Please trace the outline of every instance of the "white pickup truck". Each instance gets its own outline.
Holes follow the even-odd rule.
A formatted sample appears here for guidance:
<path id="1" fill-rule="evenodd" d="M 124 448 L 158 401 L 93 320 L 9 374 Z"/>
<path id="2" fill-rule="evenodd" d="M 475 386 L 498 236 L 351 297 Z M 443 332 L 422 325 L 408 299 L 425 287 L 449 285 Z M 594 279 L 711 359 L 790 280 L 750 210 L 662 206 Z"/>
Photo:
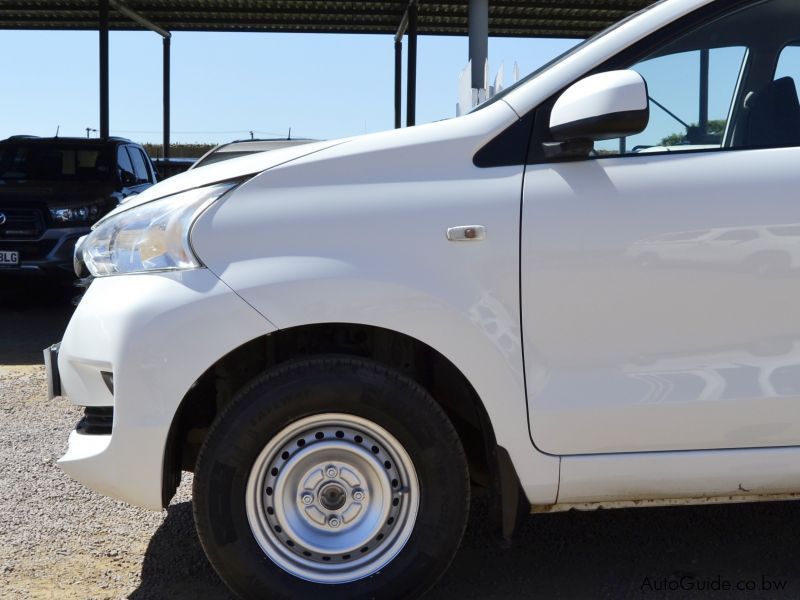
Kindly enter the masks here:
<path id="1" fill-rule="evenodd" d="M 665 0 L 589 40 L 465 116 L 424 126 L 308 145 L 226 161 L 168 179 L 122 205 L 95 226 L 77 251 L 77 268 L 94 276 L 59 345 L 46 351 L 51 391 L 86 409 L 59 464 L 71 476 L 101 493 L 156 511 L 169 502 L 183 469 L 194 472 L 193 501 L 198 533 L 213 567 L 242 598 L 315 597 L 413 597 L 427 590 L 447 567 L 459 544 L 473 491 L 483 487 L 496 502 L 499 531 L 511 536 L 519 514 L 574 508 L 783 499 L 800 494 L 800 277 L 791 261 L 779 269 L 735 269 L 736 243 L 716 245 L 710 261 L 701 236 L 687 236 L 678 262 L 638 260 L 640 243 L 695 231 L 794 228 L 800 221 L 800 109 L 793 74 L 800 73 L 800 4 L 794 0 Z M 758 251 L 783 253 L 788 239 L 764 235 Z"/>

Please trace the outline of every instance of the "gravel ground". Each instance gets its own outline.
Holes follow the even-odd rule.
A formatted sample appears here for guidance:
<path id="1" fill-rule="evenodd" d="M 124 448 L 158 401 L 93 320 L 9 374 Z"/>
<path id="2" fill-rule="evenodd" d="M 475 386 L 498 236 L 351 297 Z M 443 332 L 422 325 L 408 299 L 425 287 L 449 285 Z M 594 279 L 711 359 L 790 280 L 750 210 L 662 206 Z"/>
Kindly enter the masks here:
<path id="1" fill-rule="evenodd" d="M 0 599 L 55 598 L 80 599 L 124 598 L 225 599 L 231 598 L 204 557 L 195 533 L 190 506 L 191 478 L 187 475 L 169 509 L 160 513 L 146 512 L 98 495 L 73 482 L 54 465 L 80 412 L 62 399 L 47 401 L 40 349 L 60 337 L 70 312 L 62 300 L 46 303 L 0 296 Z M 452 566 L 429 596 L 433 598 L 589 598 L 800 598 L 800 569 L 796 562 L 800 516 L 796 502 L 688 508 L 643 509 L 543 515 L 526 519 L 511 549 L 502 549 L 488 524 L 485 502 L 476 501 L 464 542 Z M 756 587 L 750 591 L 697 590 L 702 582 L 750 586 Z M 695 585 L 695 589 L 663 590 L 665 585 Z M 764 589 L 769 581 L 785 586 L 780 590 Z"/>
<path id="2" fill-rule="evenodd" d="M 205 559 L 195 533 L 190 504 L 191 476 L 187 473 L 168 511 L 160 513 L 138 509 L 96 494 L 69 479 L 55 464 L 66 448 L 67 437 L 82 412 L 60 397 L 48 402 L 40 349 L 60 339 L 72 309 L 63 293 L 52 296 L 53 290 L 42 290 L 39 298 L 51 296 L 48 300 L 37 299 L 36 295 L 0 295 L 0 432 L 0 598 L 66 598 L 71 599 L 118 598 L 231 598 Z"/>

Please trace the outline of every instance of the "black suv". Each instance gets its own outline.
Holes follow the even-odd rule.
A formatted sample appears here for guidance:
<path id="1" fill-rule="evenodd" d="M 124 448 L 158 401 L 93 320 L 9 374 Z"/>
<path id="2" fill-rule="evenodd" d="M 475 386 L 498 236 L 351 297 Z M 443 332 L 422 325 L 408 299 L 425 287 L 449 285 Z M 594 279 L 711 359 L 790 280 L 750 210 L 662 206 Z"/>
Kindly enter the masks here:
<path id="1" fill-rule="evenodd" d="M 75 242 L 89 231 L 91 225 L 130 195 L 139 193 L 156 182 L 155 170 L 143 146 L 122 138 L 93 139 L 79 138 L 43 138 L 32 136 L 14 136 L 0 142 L 0 281 L 14 277 L 49 277 L 68 283 L 74 280 L 73 257 Z"/>

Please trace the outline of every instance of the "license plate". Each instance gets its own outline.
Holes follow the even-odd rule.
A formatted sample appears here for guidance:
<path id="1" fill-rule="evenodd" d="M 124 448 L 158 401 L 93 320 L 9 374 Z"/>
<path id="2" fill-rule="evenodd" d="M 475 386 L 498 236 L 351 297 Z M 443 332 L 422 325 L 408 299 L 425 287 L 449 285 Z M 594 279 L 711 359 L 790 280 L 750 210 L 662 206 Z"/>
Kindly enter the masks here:
<path id="1" fill-rule="evenodd" d="M 19 265 L 19 251 L 0 251 L 0 265 Z"/>

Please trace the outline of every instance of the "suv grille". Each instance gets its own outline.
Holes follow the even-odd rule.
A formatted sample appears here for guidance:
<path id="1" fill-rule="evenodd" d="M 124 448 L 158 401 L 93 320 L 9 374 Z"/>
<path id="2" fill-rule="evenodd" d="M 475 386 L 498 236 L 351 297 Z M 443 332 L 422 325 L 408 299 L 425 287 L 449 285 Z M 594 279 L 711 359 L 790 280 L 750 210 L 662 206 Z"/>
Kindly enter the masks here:
<path id="1" fill-rule="evenodd" d="M 37 242 L 14 242 L 2 241 L 6 239 L 0 236 L 0 251 L 19 251 L 21 261 L 33 261 L 45 259 L 55 246 L 58 240 L 44 240 Z"/>
<path id="2" fill-rule="evenodd" d="M 0 221 L 4 221 L 0 226 L 0 240 L 7 239 L 27 239 L 38 238 L 44 230 L 44 221 L 40 210 L 29 208 L 10 208 L 8 209 L 0 209 L 0 215 L 4 216 Z"/>

